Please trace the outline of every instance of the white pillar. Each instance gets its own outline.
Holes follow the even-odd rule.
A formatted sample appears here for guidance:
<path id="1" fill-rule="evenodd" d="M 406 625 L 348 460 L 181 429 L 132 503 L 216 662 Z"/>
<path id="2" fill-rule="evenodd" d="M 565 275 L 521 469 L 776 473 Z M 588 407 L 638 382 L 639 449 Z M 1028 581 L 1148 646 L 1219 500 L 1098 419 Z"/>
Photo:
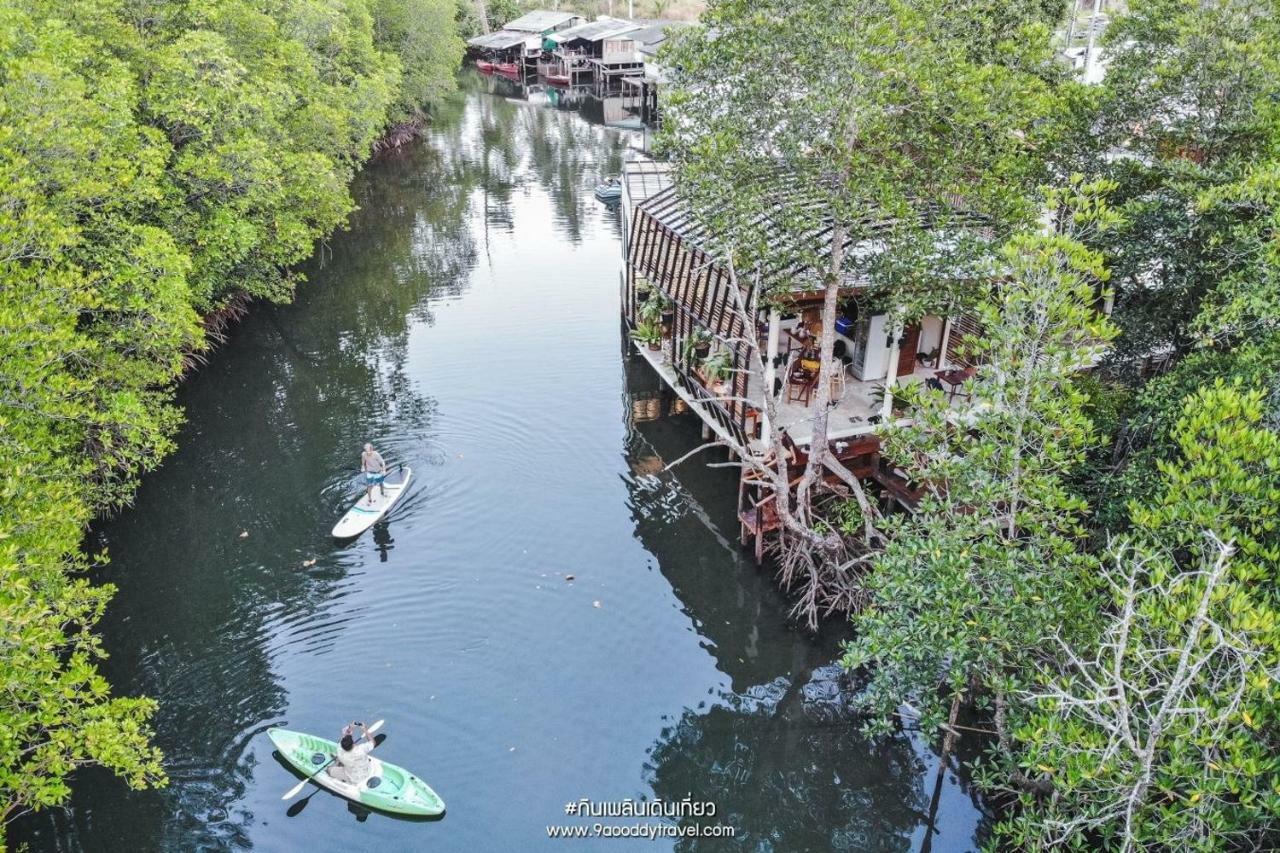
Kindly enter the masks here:
<path id="1" fill-rule="evenodd" d="M 766 351 L 764 360 L 763 389 L 764 395 L 772 395 L 776 378 L 776 368 L 775 363 L 778 353 L 780 334 L 780 313 L 775 309 L 771 309 L 769 313 Z M 769 441 L 771 437 L 771 425 L 768 417 L 767 408 L 762 408 L 761 412 L 762 424 L 762 437 L 765 442 Z"/>
<path id="2" fill-rule="evenodd" d="M 899 341 L 903 334 L 903 323 L 899 320 L 894 320 L 891 332 L 892 337 L 887 360 L 886 373 L 884 381 L 885 392 L 881 414 L 882 420 L 886 424 L 891 422 L 893 398 L 892 389 L 896 383 L 899 352 Z"/>
<path id="3" fill-rule="evenodd" d="M 936 364 L 937 370 L 946 369 L 949 365 L 947 358 L 947 354 L 952 326 L 952 322 L 950 317 L 945 317 L 944 322 L 943 331 L 939 347 L 939 355 Z"/>

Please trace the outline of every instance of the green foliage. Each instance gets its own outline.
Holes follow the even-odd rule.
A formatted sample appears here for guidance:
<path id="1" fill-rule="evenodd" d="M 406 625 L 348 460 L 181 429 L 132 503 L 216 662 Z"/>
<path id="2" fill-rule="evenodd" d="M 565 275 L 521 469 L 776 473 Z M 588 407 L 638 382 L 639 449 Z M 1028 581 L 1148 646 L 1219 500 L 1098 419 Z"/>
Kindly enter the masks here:
<path id="1" fill-rule="evenodd" d="M 973 342 L 971 356 L 980 367 L 970 383 L 971 398 L 957 414 L 941 392 L 912 389 L 913 424 L 888 431 L 884 454 L 927 493 L 915 513 L 893 518 L 885 550 L 875 558 L 870 581 L 871 604 L 854 619 L 859 635 L 846 647 L 844 666 L 870 670 L 864 697 L 875 729 L 886 731 L 899 706 L 912 706 L 924 731 L 933 732 L 947 720 L 949 705 L 996 697 L 998 728 L 1009 696 L 1022 686 L 1055 630 L 1087 631 L 1091 623 L 1091 581 L 1097 561 L 1082 549 L 1084 502 L 1067 488 L 1068 476 L 1081 461 L 1094 432 L 1084 409 L 1087 399 L 1072 377 L 1113 334 L 1094 308 L 1098 281 L 1105 277 L 1099 255 L 1068 236 L 1025 233 L 1014 238 L 1003 249 L 1006 277 L 986 287 L 977 311 L 984 333 Z M 1084 188 L 1083 198 L 1058 201 L 1079 211 L 1095 204 L 1097 188 Z M 1094 210 L 1093 221 L 1109 221 L 1104 206 Z"/>
<path id="2" fill-rule="evenodd" d="M 711 4 L 698 27 L 678 33 L 664 50 L 663 63 L 675 77 L 665 99 L 661 147 L 676 158 L 681 188 L 716 232 L 733 236 L 720 250 L 733 254 L 740 268 L 797 264 L 826 276 L 827 258 L 811 235 L 832 225 L 851 242 L 873 239 L 889 244 L 884 253 L 848 252 L 843 259 L 841 275 L 869 275 L 917 312 L 947 301 L 964 283 L 972 255 L 988 252 L 988 243 L 961 227 L 953 202 L 960 196 L 968 213 L 984 214 L 1001 234 L 1035 216 L 1029 193 L 1046 175 L 1042 150 L 1051 148 L 1057 125 L 1059 76 L 1049 56 L 1049 29 L 1040 11 L 1014 3 L 996 4 L 846 0 L 838 3 L 723 0 Z M 937 233 L 953 229 L 955 240 L 938 241 Z M 769 57 L 769 73 L 761 73 L 762 57 Z M 920 216 L 926 207 L 934 213 L 927 223 Z"/>
<path id="3" fill-rule="evenodd" d="M 1089 486 L 1095 504 L 1098 525 L 1115 531 L 1127 527 L 1129 507 L 1136 501 L 1143 504 L 1151 499 L 1160 483 L 1159 466 L 1177 459 L 1180 451 L 1172 431 L 1182 415 L 1184 401 L 1198 389 L 1220 380 L 1265 394 L 1267 421 L 1273 428 L 1280 423 L 1280 397 L 1277 393 L 1275 379 L 1280 373 L 1280 334 L 1271 333 L 1235 347 L 1202 348 L 1176 363 L 1171 370 L 1149 381 L 1120 409 L 1119 424 L 1111 429 L 1112 441 L 1098 457 L 1098 467 Z"/>
<path id="4" fill-rule="evenodd" d="M 104 655 L 92 631 L 114 590 L 109 586 L 95 586 L 68 573 L 86 568 L 85 559 L 68 555 L 67 543 L 77 541 L 89 516 L 76 479 L 60 470 L 65 460 L 47 452 L 29 455 L 0 482 L 0 618 L 6 628 L 0 638 L 0 723 L 0 845 L 4 837 L 3 823 L 26 810 L 61 805 L 69 795 L 68 779 L 77 767 L 94 764 L 109 768 L 136 789 L 165 783 L 159 750 L 150 745 L 149 719 L 155 707 L 150 699 L 113 697 L 95 664 Z"/>
<path id="5" fill-rule="evenodd" d="M 112 698 L 95 665 L 102 653 L 91 631 L 112 591 L 75 577 L 87 566 L 80 554 L 80 535 L 93 513 L 127 504 L 138 475 L 169 453 L 181 414 L 172 403 L 171 386 L 205 342 L 199 316 L 241 296 L 287 300 L 297 280 L 283 269 L 309 255 L 314 241 L 341 224 L 352 207 L 346 184 L 388 122 L 401 120 L 451 87 L 459 45 L 450 7 L 437 0 L 322 0 L 175 2 L 140 8 L 107 0 L 20 0 L 0 8 L 0 464 L 0 613 L 6 627 L 0 664 L 0 809 L 5 815 L 64 802 L 71 771 L 92 762 L 113 769 L 135 787 L 163 782 L 158 755 L 147 743 L 148 700 Z"/>
<path id="6" fill-rule="evenodd" d="M 707 380 L 713 383 L 728 379 L 733 369 L 732 356 L 731 351 L 722 348 L 708 356 L 702 363 L 702 370 Z"/>
<path id="7" fill-rule="evenodd" d="M 1098 245 L 1106 252 L 1117 291 L 1116 323 L 1124 330 L 1116 355 L 1126 357 L 1170 345 L 1183 352 L 1203 336 L 1244 333 L 1259 323 L 1274 323 L 1278 301 L 1269 240 L 1275 228 L 1275 162 L 1280 136 L 1280 18 L 1267 0 L 1216 0 L 1198 4 L 1181 0 L 1135 0 L 1108 32 L 1110 60 L 1091 139 L 1096 170 L 1119 184 L 1113 200 L 1129 225 L 1108 234 Z M 1112 156 L 1118 148 L 1133 156 Z"/>
<path id="8" fill-rule="evenodd" d="M 455 24 L 456 4 L 450 0 L 371 0 L 375 41 L 381 48 L 392 50 L 400 60 L 402 76 L 398 92 L 390 107 L 391 122 L 418 120 L 427 106 L 438 102 L 452 90 L 455 73 L 461 61 L 465 46 Z"/>
<path id="9" fill-rule="evenodd" d="M 660 326 L 654 322 L 640 322 L 632 333 L 632 337 L 641 343 L 648 345 L 659 344 L 662 340 L 662 334 Z"/>
<path id="10" fill-rule="evenodd" d="M 1029 693 L 1031 708 L 1013 734 L 1019 771 L 1038 776 L 1053 789 L 1048 799 L 1019 790 L 1022 809 L 1003 823 L 999 831 L 1018 849 L 1096 848 L 1194 850 L 1259 849 L 1266 835 L 1280 829 L 1280 687 L 1274 674 L 1280 662 L 1280 532 L 1276 527 L 1280 495 L 1280 435 L 1265 427 L 1262 394 L 1219 383 L 1188 398 L 1173 435 L 1182 458 L 1160 464 L 1160 490 L 1149 503 L 1133 505 L 1133 537 L 1116 544 L 1108 557 L 1109 609 L 1101 640 L 1084 645 L 1062 640 L 1064 661 L 1060 670 L 1045 670 L 1045 682 Z"/>

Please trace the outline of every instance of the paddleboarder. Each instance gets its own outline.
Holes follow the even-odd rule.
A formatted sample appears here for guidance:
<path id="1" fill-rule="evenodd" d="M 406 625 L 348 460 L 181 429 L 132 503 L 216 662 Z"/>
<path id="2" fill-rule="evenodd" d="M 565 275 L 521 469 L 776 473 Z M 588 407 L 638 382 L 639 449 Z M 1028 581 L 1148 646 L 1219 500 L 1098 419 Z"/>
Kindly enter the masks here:
<path id="1" fill-rule="evenodd" d="M 382 456 L 376 451 L 371 443 L 365 443 L 361 458 L 361 471 L 365 473 L 366 491 L 369 506 L 373 505 L 372 489 L 375 485 L 380 488 L 382 496 L 386 495 L 385 483 L 386 471 L 386 464 Z"/>
<path id="2" fill-rule="evenodd" d="M 356 786 L 361 786 L 371 773 L 371 765 L 369 754 L 375 746 L 375 742 L 369 735 L 369 729 L 363 722 L 353 722 L 343 727 L 335 762 L 329 766 L 327 772 L 335 778 Z M 354 737 L 357 726 L 362 731 L 359 738 Z"/>

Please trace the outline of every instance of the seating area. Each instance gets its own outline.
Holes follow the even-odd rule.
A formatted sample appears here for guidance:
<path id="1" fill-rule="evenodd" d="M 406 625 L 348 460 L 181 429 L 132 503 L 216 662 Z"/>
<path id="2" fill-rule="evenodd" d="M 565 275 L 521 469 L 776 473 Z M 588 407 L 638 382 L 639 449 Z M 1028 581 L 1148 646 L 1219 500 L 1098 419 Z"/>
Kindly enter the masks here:
<path id="1" fill-rule="evenodd" d="M 867 434 L 875 431 L 883 409 L 882 383 L 855 379 L 846 370 L 833 380 L 832 397 L 834 404 L 830 412 L 829 433 L 831 440 Z M 788 387 L 779 409 L 779 426 L 787 431 L 799 445 L 810 444 L 812 433 L 812 421 L 817 412 L 815 407 L 816 373 L 804 381 L 806 390 L 802 396 L 791 379 L 793 374 L 787 372 Z M 897 378 L 899 384 L 922 382 L 937 378 L 935 368 L 919 367 L 915 372 Z M 748 398 L 759 399 L 763 377 L 753 374 L 748 387 Z M 785 374 L 780 370 L 777 377 L 782 378 Z"/>
<path id="2" fill-rule="evenodd" d="M 817 413 L 820 339 L 799 320 L 793 319 L 781 330 L 774 381 L 780 399 L 776 426 L 786 431 L 798 445 L 808 445 L 812 440 L 812 423 Z M 832 347 L 843 368 L 831 378 L 828 434 L 832 441 L 873 434 L 884 420 L 884 380 L 859 380 L 853 368 L 853 359 L 849 353 L 850 339 L 840 334 Z M 764 375 L 757 370 L 748 375 L 744 397 L 751 404 L 734 399 L 725 383 L 707 383 L 696 369 L 692 376 L 705 390 L 686 394 L 691 409 L 718 409 L 704 413 L 704 420 L 728 440 L 734 439 L 727 422 L 737 421 L 749 439 L 756 436 L 763 421 L 758 402 L 763 400 Z M 938 369 L 936 356 L 923 353 L 913 360 L 915 370 L 895 378 L 896 387 L 920 382 L 945 393 L 950 403 L 962 403 L 968 398 L 963 385 L 974 373 L 974 368 L 948 365 Z M 680 385 L 671 362 L 669 341 L 659 351 L 636 347 L 675 389 Z M 707 400 L 724 400 L 718 406 L 707 406 Z M 760 343 L 762 351 L 768 350 L 763 338 Z"/>

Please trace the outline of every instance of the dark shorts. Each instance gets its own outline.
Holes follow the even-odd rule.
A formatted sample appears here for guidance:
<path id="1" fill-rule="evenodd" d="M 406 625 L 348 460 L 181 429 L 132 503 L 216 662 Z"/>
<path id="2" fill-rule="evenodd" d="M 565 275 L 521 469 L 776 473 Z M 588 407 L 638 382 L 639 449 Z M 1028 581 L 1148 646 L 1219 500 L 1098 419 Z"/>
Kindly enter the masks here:
<path id="1" fill-rule="evenodd" d="M 367 485 L 376 485 L 384 482 L 386 475 L 384 474 L 370 472 L 366 472 L 365 475 Z"/>

